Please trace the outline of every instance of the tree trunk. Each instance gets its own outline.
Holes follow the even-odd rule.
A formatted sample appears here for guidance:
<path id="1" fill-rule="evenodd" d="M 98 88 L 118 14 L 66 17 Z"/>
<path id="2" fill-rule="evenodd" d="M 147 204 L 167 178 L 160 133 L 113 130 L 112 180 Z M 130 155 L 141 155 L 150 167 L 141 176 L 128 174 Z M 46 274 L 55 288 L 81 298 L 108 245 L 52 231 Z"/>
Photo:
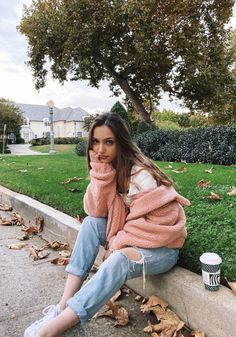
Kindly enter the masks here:
<path id="1" fill-rule="evenodd" d="M 141 100 L 133 90 L 130 86 L 127 80 L 123 78 L 114 70 L 109 61 L 106 60 L 103 56 L 99 55 L 99 59 L 112 77 L 124 92 L 137 111 L 140 115 L 143 120 L 149 124 L 151 124 L 151 121 L 150 116 L 143 105 Z"/>

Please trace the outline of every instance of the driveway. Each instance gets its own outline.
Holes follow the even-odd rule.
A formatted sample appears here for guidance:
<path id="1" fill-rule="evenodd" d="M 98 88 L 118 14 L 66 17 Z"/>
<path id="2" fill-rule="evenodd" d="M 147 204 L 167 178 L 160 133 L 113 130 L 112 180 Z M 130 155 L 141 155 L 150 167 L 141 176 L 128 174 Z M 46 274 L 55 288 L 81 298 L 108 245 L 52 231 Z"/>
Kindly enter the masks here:
<path id="1" fill-rule="evenodd" d="M 45 153 L 42 153 L 35 151 L 32 150 L 30 144 L 13 144 L 8 146 L 11 152 L 11 154 L 16 155 L 40 155 L 44 154 L 45 156 Z"/>

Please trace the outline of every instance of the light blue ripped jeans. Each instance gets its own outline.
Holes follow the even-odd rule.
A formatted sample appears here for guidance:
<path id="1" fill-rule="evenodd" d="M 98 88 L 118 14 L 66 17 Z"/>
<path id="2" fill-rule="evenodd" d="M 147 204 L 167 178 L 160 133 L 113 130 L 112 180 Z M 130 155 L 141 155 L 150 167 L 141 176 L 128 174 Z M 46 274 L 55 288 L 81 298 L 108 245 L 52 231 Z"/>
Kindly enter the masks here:
<path id="1" fill-rule="evenodd" d="M 177 263 L 179 251 L 180 250 L 162 247 L 161 248 L 145 249 L 136 247 L 142 257 L 140 261 L 132 261 L 123 253 L 118 250 L 115 251 L 101 264 L 99 269 L 91 279 L 83 285 L 79 291 L 71 298 L 67 301 L 67 305 L 79 316 L 81 326 L 96 313 L 122 286 L 128 280 L 143 275 L 143 268 L 145 268 L 145 274 L 147 275 L 164 273 L 172 268 Z M 71 260 L 66 269 L 68 273 L 79 276 L 83 279 L 87 277 L 98 253 L 100 245 L 104 246 L 106 242 L 106 230 L 107 218 L 97 218 L 88 216 L 84 220 L 78 235 L 72 254 Z"/>

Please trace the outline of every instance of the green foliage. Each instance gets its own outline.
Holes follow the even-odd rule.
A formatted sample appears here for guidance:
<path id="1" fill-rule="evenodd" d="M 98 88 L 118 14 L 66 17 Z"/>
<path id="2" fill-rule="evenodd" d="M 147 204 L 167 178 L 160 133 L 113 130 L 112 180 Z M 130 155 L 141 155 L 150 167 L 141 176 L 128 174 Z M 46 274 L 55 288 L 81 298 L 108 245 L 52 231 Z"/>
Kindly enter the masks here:
<path id="1" fill-rule="evenodd" d="M 85 156 L 86 154 L 87 144 L 87 140 L 88 139 L 84 138 L 80 140 L 76 147 L 76 152 L 78 156 Z"/>
<path id="2" fill-rule="evenodd" d="M 154 121 L 156 126 L 160 128 L 167 129 L 175 129 L 184 128 L 205 126 L 210 123 L 207 117 L 207 116 L 202 113 L 198 112 L 192 113 L 178 113 L 171 110 L 163 109 L 163 112 L 157 111 L 153 114 Z"/>
<path id="3" fill-rule="evenodd" d="M 48 58 L 51 62 L 51 69 L 53 77 L 61 82 L 68 80 L 88 80 L 91 86 L 98 87 L 101 80 L 108 80 L 112 91 L 116 95 L 122 90 L 138 112 L 146 122 L 150 122 L 150 113 L 154 104 L 158 102 L 160 95 L 163 91 L 184 101 L 187 107 L 194 111 L 215 111 L 216 107 L 221 107 L 235 96 L 235 80 L 230 69 L 235 60 L 235 55 L 230 47 L 230 37 L 225 25 L 231 16 L 234 0 L 213 1 L 203 0 L 196 1 L 162 0 L 158 1 L 136 0 L 117 0 L 113 1 L 105 0 L 100 0 L 98 5 L 97 0 L 76 0 L 72 1 L 42 0 L 35 0 L 29 7 L 25 7 L 22 20 L 18 28 L 20 32 L 26 36 L 29 44 L 29 64 L 32 69 L 37 89 L 44 87 L 48 70 Z M 144 102 L 150 102 L 150 107 L 145 107 Z"/>
<path id="4" fill-rule="evenodd" d="M 149 131 L 151 129 L 150 126 L 150 125 L 143 121 L 140 121 L 138 124 L 136 133 L 138 134 L 136 135 Z"/>
<path id="5" fill-rule="evenodd" d="M 3 128 L 5 123 L 6 127 L 6 130 L 5 135 L 8 135 L 12 133 L 17 134 L 21 133 L 20 132 L 21 126 L 23 122 L 23 117 L 22 119 L 21 113 L 18 107 L 17 107 L 11 102 L 5 99 L 1 98 L 0 101 L 0 134 L 3 134 Z"/>
<path id="6" fill-rule="evenodd" d="M 179 124 L 170 120 L 166 120 L 158 122 L 158 128 L 162 129 L 171 130 L 179 130 L 180 128 Z"/>
<path id="7" fill-rule="evenodd" d="M 112 112 L 119 114 L 121 118 L 125 120 L 129 126 L 129 122 L 130 122 L 128 114 L 126 110 L 122 104 L 118 101 L 112 106 L 111 111 Z"/>
<path id="8" fill-rule="evenodd" d="M 91 114 L 90 116 L 86 116 L 82 122 L 82 129 L 88 132 L 93 122 L 99 114 Z"/>
<path id="9" fill-rule="evenodd" d="M 189 129 L 184 131 L 168 130 L 163 130 L 159 129 L 154 131 L 147 132 L 137 137 L 136 141 L 138 145 L 147 156 L 155 160 L 170 161 L 177 161 L 198 162 L 220 164 L 228 165 L 232 164 L 236 164 L 236 126 L 214 126 L 212 127 Z"/>
<path id="10" fill-rule="evenodd" d="M 57 144 L 75 144 L 79 143 L 82 138 L 72 137 L 56 137 L 58 138 L 54 138 L 54 143 Z M 48 138 L 42 138 L 32 139 L 30 143 L 31 143 L 32 146 L 37 146 L 46 145 L 50 144 L 50 138 L 46 137 Z"/>

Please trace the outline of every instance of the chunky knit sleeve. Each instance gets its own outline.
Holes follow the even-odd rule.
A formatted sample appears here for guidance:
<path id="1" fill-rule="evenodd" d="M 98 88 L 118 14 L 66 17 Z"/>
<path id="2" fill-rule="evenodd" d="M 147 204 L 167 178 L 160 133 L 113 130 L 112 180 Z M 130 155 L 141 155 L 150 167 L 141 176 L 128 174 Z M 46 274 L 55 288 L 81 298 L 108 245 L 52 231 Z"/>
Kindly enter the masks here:
<path id="1" fill-rule="evenodd" d="M 91 162 L 90 178 L 90 182 L 87 188 L 84 198 L 84 209 L 87 214 L 91 216 L 98 217 L 107 217 L 109 208 L 116 195 L 116 171 L 111 164 L 105 163 L 99 163 Z"/>

